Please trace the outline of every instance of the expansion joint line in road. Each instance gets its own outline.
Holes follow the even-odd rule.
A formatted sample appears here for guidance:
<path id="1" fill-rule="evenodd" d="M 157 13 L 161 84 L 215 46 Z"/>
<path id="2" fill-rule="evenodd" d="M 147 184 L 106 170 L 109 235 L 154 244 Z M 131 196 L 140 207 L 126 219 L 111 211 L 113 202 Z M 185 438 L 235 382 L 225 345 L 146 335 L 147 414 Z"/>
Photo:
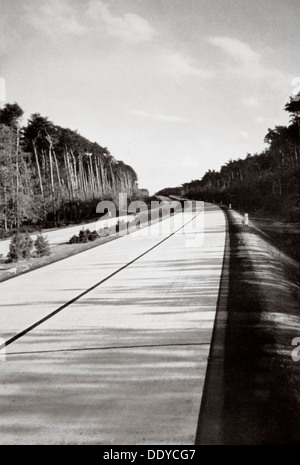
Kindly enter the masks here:
<path id="1" fill-rule="evenodd" d="M 147 250 L 103 279 L 84 291 L 80 294 L 64 304 L 55 310 L 38 321 L 14 336 L 6 341 L 0 346 L 0 350 L 6 347 L 22 337 L 43 323 L 51 318 L 55 315 L 60 312 L 67 307 L 71 305 L 87 294 L 95 289 L 110 279 L 114 276 L 134 263 L 166 241 L 185 227 L 193 221 L 201 212 L 201 210 L 187 222 L 175 231 L 174 231 L 158 243 Z"/>
<path id="2" fill-rule="evenodd" d="M 57 349 L 43 350 L 30 351 L 14 352 L 10 352 L 5 356 L 23 355 L 34 354 L 38 355 L 39 354 L 58 353 L 65 352 L 75 352 L 98 351 L 123 350 L 146 349 L 150 348 L 153 349 L 159 348 L 177 347 L 189 347 L 210 346 L 210 342 L 189 342 L 187 343 L 152 344 L 140 345 L 134 345 L 118 346 L 86 347 Z"/>

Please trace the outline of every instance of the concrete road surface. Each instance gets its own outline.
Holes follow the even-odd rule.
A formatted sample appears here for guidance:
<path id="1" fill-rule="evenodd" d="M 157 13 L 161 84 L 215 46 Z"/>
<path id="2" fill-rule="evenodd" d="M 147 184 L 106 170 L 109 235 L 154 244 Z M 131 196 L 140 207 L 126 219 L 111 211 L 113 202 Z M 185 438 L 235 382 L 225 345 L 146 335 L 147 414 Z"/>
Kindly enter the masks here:
<path id="1" fill-rule="evenodd" d="M 189 444 L 194 442 L 218 295 L 225 240 L 225 220 L 223 212 L 215 206 L 210 206 L 196 217 L 194 212 L 188 211 L 114 241 L 0 284 L 1 301 L 0 312 L 1 337 L 7 341 L 6 360 L 1 363 L 1 387 L 0 444 Z M 59 309 L 63 308 L 47 320 L 47 315 Z M 22 333 L 28 327 L 36 325 L 32 330 Z"/>

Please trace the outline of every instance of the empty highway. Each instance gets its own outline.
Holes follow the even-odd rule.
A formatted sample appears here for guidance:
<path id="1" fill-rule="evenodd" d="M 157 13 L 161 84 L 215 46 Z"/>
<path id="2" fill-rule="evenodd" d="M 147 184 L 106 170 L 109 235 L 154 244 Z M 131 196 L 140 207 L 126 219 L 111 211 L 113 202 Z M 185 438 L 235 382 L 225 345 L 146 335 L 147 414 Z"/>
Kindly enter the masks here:
<path id="1" fill-rule="evenodd" d="M 217 206 L 207 205 L 204 211 L 187 210 L 163 221 L 87 251 L 1 283 L 0 323 L 2 340 L 6 341 L 5 360 L 1 362 L 1 397 L 0 444 L 194 444 L 221 277 L 226 233 L 225 215 Z"/>

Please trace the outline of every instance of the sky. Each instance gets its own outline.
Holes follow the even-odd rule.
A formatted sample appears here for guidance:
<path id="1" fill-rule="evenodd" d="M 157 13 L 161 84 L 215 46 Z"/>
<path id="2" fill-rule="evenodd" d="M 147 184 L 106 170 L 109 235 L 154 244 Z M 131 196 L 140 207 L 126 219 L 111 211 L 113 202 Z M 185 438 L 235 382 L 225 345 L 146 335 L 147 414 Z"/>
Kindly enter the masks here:
<path id="1" fill-rule="evenodd" d="M 0 0 L 0 85 L 5 82 L 6 93 L 0 90 L 0 100 L 11 103 L 17 102 L 24 111 L 23 124 L 32 113 L 38 112 L 58 125 L 76 130 L 82 135 L 108 149 L 115 158 L 131 165 L 137 173 L 140 188 L 147 188 L 153 193 L 165 187 L 177 186 L 195 179 L 200 179 L 209 168 L 217 170 L 230 159 L 245 158 L 248 153 L 261 152 L 265 147 L 264 138 L 269 128 L 289 123 L 289 115 L 283 110 L 291 95 L 296 92 L 300 84 L 299 58 L 300 54 L 300 0 Z"/>

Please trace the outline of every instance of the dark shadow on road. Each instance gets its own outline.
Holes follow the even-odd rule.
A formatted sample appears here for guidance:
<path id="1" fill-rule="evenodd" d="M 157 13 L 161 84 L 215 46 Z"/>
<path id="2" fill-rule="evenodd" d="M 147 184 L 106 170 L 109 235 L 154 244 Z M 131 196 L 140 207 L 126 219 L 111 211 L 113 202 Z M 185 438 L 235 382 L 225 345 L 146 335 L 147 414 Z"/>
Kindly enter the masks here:
<path id="1" fill-rule="evenodd" d="M 227 299 L 219 301 L 208 368 L 195 443 L 200 444 L 240 445 L 287 444 L 300 444 L 299 416 L 300 418 L 299 387 L 300 374 L 298 365 L 291 358 L 291 339 L 297 335 L 297 328 L 285 324 L 299 313 L 299 301 L 288 303 L 285 309 L 280 300 L 280 292 L 287 296 L 289 291 L 286 283 L 278 282 L 277 286 L 283 288 L 276 291 L 276 283 L 267 280 L 264 284 L 271 287 L 261 287 L 262 274 L 257 272 L 256 266 L 261 266 L 260 251 L 243 249 L 243 236 L 240 225 L 228 214 L 229 240 L 225 253 L 229 267 L 229 280 L 223 278 L 219 295 L 227 294 Z M 276 321 L 272 311 L 281 316 L 285 323 Z M 271 268 L 276 270 L 276 261 L 270 257 Z M 283 277 L 279 270 L 276 276 Z M 275 308 L 272 310 L 272 300 Z"/>

